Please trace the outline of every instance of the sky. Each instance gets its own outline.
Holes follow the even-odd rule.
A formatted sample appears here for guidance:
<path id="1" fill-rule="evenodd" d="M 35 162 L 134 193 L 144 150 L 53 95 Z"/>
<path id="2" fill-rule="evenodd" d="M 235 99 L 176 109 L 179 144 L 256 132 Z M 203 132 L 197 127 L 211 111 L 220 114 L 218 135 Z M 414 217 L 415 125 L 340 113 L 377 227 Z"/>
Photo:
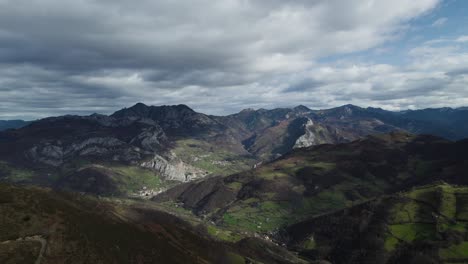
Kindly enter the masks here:
<path id="1" fill-rule="evenodd" d="M 301 104 L 313 109 L 322 109 L 348 104 L 376 107 L 392 110 L 468 106 L 468 0 L 271 0 L 141 0 L 137 1 L 115 0 L 0 0 L 0 119 L 31 119 L 68 114 L 88 115 L 95 112 L 107 114 L 139 102 L 151 105 L 185 104 L 200 112 L 221 115 L 237 112 L 245 108 L 264 108 L 291 107 Z"/>

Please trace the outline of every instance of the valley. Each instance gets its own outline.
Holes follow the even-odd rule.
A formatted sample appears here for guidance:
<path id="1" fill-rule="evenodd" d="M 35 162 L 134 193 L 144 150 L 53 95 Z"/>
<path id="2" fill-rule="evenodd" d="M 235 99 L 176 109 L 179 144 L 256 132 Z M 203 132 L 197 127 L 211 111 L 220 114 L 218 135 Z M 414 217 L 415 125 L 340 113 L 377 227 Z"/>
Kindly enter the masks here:
<path id="1" fill-rule="evenodd" d="M 290 109 L 248 110 L 229 116 L 210 116 L 198 113 L 183 105 L 154 107 L 139 104 L 107 116 L 102 115 L 53 117 L 36 121 L 22 128 L 0 132 L 0 208 L 2 212 L 0 258 L 5 263 L 34 263 L 41 258 L 41 263 L 207 263 L 461 263 L 468 260 L 464 250 L 468 239 L 465 198 L 468 166 L 468 145 L 462 125 L 448 124 L 442 116 L 465 118 L 464 110 L 424 110 L 435 119 L 428 119 L 423 113 L 386 111 L 349 105 L 329 110 L 311 110 L 302 106 Z M 438 132 L 431 135 L 418 132 Z"/>
<path id="2" fill-rule="evenodd" d="M 468 136 L 467 109 L 430 109 L 410 111 L 392 112 L 374 108 L 363 108 L 351 105 L 325 110 L 312 110 L 304 106 L 268 110 L 262 109 L 257 110 L 247 109 L 236 114 L 225 116 L 211 116 L 196 112 L 185 105 L 165 106 L 149 106 L 139 103 L 131 107 L 120 110 L 111 115 L 71 116 L 51 117 L 32 122 L 24 127 L 0 132 L 0 177 L 15 182 L 30 183 L 89 192 L 83 177 L 76 178 L 83 170 L 92 172 L 94 180 L 105 181 L 107 190 L 93 190 L 100 194 L 138 194 L 145 187 L 155 192 L 167 189 L 172 183 L 185 182 L 211 176 L 224 176 L 248 170 L 260 164 L 272 161 L 295 149 L 324 144 L 335 144 L 348 142 L 362 138 L 368 135 L 402 131 L 419 134 L 431 134 L 451 140 L 457 140 Z M 145 176 L 137 180 L 134 176 L 136 171 Z"/>
<path id="3" fill-rule="evenodd" d="M 183 0 L 117 1 L 101 0 L 0 0 L 0 264 L 468 264 L 468 26 L 468 0 L 270 0 Z"/>

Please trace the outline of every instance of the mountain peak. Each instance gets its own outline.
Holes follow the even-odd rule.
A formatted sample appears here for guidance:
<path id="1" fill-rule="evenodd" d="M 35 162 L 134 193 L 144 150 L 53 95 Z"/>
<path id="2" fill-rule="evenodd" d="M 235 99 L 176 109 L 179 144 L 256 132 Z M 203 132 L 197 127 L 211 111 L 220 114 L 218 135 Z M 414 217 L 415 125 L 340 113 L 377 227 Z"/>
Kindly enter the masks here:
<path id="1" fill-rule="evenodd" d="M 115 112 L 115 113 L 110 116 L 114 117 L 118 117 L 116 118 L 123 117 L 131 117 L 129 116 L 138 117 L 143 117 L 147 116 L 149 111 L 150 107 L 140 102 L 128 108 L 124 108 Z"/>
<path id="2" fill-rule="evenodd" d="M 335 111 L 342 112 L 343 112 L 347 114 L 352 114 L 353 111 L 357 110 L 361 110 L 362 108 L 358 106 L 351 104 L 348 104 L 344 105 L 329 109 L 325 110 L 326 111 L 330 111 L 337 112 Z"/>
<path id="3" fill-rule="evenodd" d="M 131 107 L 129 108 L 144 108 L 148 107 L 147 105 L 141 102 L 139 102 L 137 103 Z"/>
<path id="4" fill-rule="evenodd" d="M 293 110 L 301 112 L 307 112 L 311 111 L 311 109 L 303 105 L 299 105 L 295 107 L 294 106 Z"/>
<path id="5" fill-rule="evenodd" d="M 341 108 L 356 109 L 361 109 L 361 107 L 351 104 L 346 104 L 340 107 L 337 108 Z"/>
<path id="6" fill-rule="evenodd" d="M 128 108 L 124 108 L 111 115 L 114 117 L 150 117 L 154 117 L 155 115 L 167 113 L 186 112 L 195 113 L 195 111 L 186 105 L 183 104 L 175 105 L 149 106 L 140 102 Z"/>
<path id="7" fill-rule="evenodd" d="M 169 107 L 175 107 L 181 109 L 189 110 L 195 112 L 193 109 L 188 106 L 184 104 L 180 104 L 176 105 L 168 106 Z"/>
<path id="8" fill-rule="evenodd" d="M 240 114 L 245 114 L 257 112 L 256 111 L 254 108 L 244 108 L 246 109 L 242 109 L 239 113 Z"/>

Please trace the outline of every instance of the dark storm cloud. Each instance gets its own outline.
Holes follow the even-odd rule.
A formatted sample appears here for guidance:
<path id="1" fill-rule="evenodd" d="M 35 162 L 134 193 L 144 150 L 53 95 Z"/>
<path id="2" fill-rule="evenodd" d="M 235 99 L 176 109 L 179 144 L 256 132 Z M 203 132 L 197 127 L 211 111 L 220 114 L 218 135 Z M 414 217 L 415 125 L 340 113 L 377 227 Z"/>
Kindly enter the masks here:
<path id="1" fill-rule="evenodd" d="M 314 63 L 319 57 L 366 50 L 393 38 L 408 21 L 431 10 L 438 4 L 439 0 L 426 0 L 414 1 L 398 0 L 390 2 L 383 0 L 364 2 L 360 1 L 326 0 L 303 1 L 225 0 L 220 1 L 196 0 L 185 1 L 159 0 L 126 1 L 122 0 L 89 0 L 75 1 L 53 0 L 0 0 L 0 97 L 4 103 L 0 108 L 0 118 L 18 117 L 29 118 L 66 113 L 91 113 L 97 111 L 108 113 L 141 100 L 151 104 L 187 103 L 199 110 L 228 112 L 249 106 L 281 106 L 284 100 L 283 91 L 289 86 L 290 104 L 303 103 L 310 89 L 333 88 L 337 81 L 330 79 L 310 81 L 310 73 L 318 66 Z M 322 101 L 315 103 L 334 102 L 330 92 L 322 94 Z"/>
<path id="2" fill-rule="evenodd" d="M 453 77 L 464 75 L 468 75 L 468 68 L 460 68 L 462 69 L 458 69 L 452 70 L 446 73 L 448 76 Z"/>
<path id="3" fill-rule="evenodd" d="M 293 85 L 285 89 L 284 92 L 301 92 L 309 90 L 313 90 L 315 88 L 323 86 L 327 84 L 326 82 L 314 80 L 315 79 L 305 79 L 300 82 Z"/>

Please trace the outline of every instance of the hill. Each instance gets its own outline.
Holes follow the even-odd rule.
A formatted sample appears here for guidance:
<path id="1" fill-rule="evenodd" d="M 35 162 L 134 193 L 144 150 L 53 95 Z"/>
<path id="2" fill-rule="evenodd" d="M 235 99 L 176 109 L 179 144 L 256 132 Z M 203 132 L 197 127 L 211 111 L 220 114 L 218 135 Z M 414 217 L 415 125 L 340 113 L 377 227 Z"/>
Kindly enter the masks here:
<path id="1" fill-rule="evenodd" d="M 190 223 L 157 209 L 147 203 L 129 200 L 112 200 L 55 191 L 34 187 L 17 187 L 0 183 L 0 262 L 8 264 L 21 263 L 179 263 L 305 263 L 286 250 L 273 244 L 254 239 L 243 240 L 235 244 L 221 242 L 211 239 L 207 233 Z M 256 252 L 256 247 L 261 247 L 276 254 Z"/>
<path id="2" fill-rule="evenodd" d="M 284 234 L 287 238 L 290 247 L 313 259 L 326 259 L 334 263 L 466 263 L 468 259 L 468 225 L 466 212 L 468 212 L 468 187 L 451 185 L 441 182 L 434 184 L 413 188 L 409 191 L 383 197 L 343 210 L 334 213 L 316 217 L 288 227 Z"/>
<path id="3" fill-rule="evenodd" d="M 258 167 L 252 170 L 224 177 L 217 177 L 185 184 L 179 185 L 157 196 L 153 200 L 160 202 L 173 202 L 191 211 L 199 217 L 209 219 L 219 226 L 252 234 L 259 233 L 275 237 L 279 231 L 288 226 L 302 221 L 306 219 L 356 205 L 383 195 L 390 194 L 440 180 L 455 184 L 467 184 L 468 141 L 453 142 L 431 136 L 416 136 L 404 133 L 391 133 L 386 135 L 372 136 L 349 143 L 333 145 L 323 145 L 295 150 L 270 163 Z"/>

